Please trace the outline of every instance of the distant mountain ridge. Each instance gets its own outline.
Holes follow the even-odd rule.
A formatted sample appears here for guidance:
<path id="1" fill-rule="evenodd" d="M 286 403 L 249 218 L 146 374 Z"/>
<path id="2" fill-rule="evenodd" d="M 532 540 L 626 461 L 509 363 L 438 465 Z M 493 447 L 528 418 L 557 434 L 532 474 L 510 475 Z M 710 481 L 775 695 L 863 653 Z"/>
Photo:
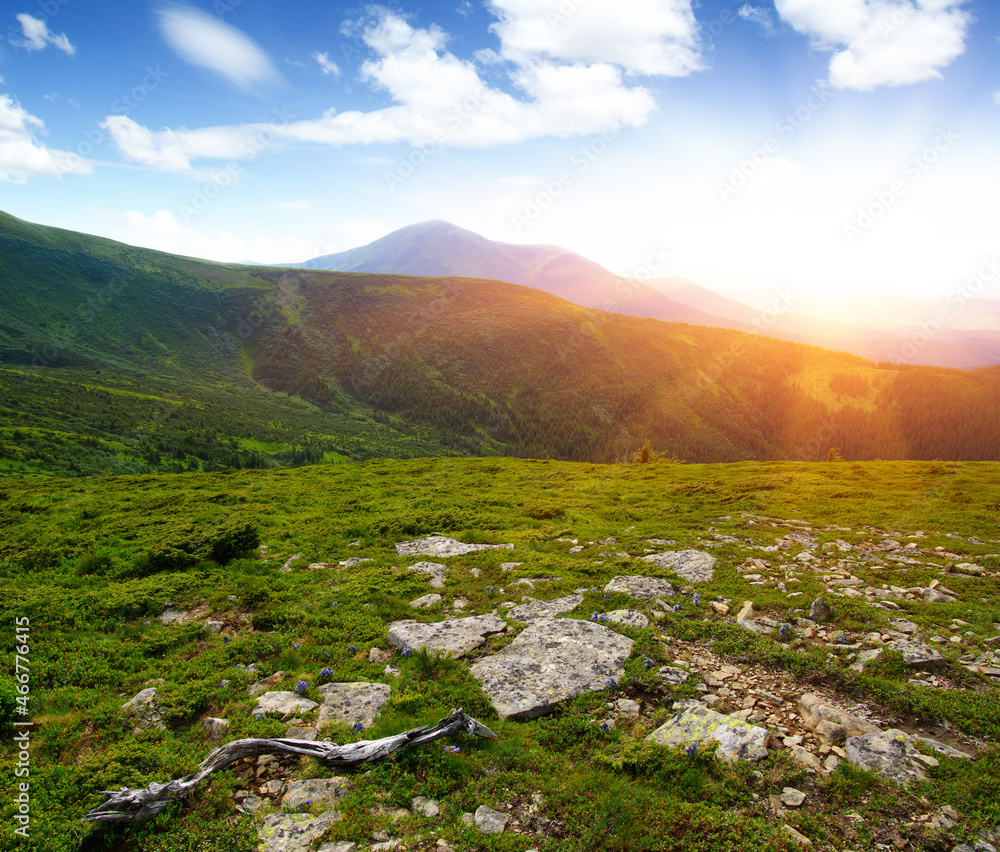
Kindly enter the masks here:
<path id="1" fill-rule="evenodd" d="M 741 323 L 730 318 L 718 316 L 672 299 L 642 282 L 623 278 L 578 254 L 558 246 L 547 244 L 521 245 L 494 241 L 442 220 L 430 220 L 401 228 L 364 246 L 286 266 L 332 271 L 482 278 L 505 281 L 538 289 L 579 305 L 629 315 L 715 327 L 736 328 Z"/>
<path id="2" fill-rule="evenodd" d="M 888 302 L 872 312 L 880 321 L 851 324 L 787 311 L 762 323 L 763 311 L 725 297 L 684 277 L 667 277 L 641 281 L 622 277 L 568 249 L 548 244 L 514 244 L 494 241 L 445 221 L 431 220 L 403 227 L 367 245 L 285 266 L 332 271 L 482 278 L 505 281 L 535 288 L 579 305 L 621 314 L 710 327 L 737 329 L 848 352 L 878 361 L 970 368 L 1000 364 L 1000 300 L 966 299 L 958 310 L 949 310 L 947 323 L 928 333 L 941 306 L 926 301 Z"/>

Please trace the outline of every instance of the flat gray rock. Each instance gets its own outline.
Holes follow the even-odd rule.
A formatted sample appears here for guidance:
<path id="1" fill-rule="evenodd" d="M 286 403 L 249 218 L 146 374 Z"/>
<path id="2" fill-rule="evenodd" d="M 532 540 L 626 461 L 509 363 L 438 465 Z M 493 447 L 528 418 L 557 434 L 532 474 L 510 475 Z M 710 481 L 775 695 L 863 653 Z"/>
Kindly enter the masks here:
<path id="1" fill-rule="evenodd" d="M 909 634 L 913 634 L 919 632 L 919 625 L 909 620 L 901 618 L 890 618 L 888 621 L 893 629 L 902 633 Z"/>
<path id="2" fill-rule="evenodd" d="M 673 585 L 664 579 L 640 575 L 632 575 L 628 576 L 615 576 L 605 587 L 604 592 L 616 592 L 625 594 L 635 598 L 649 600 L 657 598 L 674 596 L 675 590 Z"/>
<path id="3" fill-rule="evenodd" d="M 491 545 L 487 544 L 466 544 L 445 536 L 434 534 L 420 539 L 401 542 L 396 544 L 395 548 L 398 555 L 426 555 L 444 558 L 461 555 L 487 549 L 514 549 L 514 544 Z"/>
<path id="4" fill-rule="evenodd" d="M 592 622 L 573 619 L 544 619 L 532 623 L 508 646 L 496 654 L 477 661 L 470 668 L 501 718 L 521 721 L 537 717 L 549 712 L 559 703 L 586 693 L 604 690 L 608 681 L 620 679 L 624 673 L 624 663 L 634 644 L 633 640 Z"/>
<path id="5" fill-rule="evenodd" d="M 657 672 L 657 676 L 666 683 L 674 685 L 680 685 L 686 682 L 690 676 L 690 672 L 682 668 L 669 666 L 662 666 Z"/>
<path id="6" fill-rule="evenodd" d="M 689 549 L 690 550 L 672 551 L 646 556 L 643 560 L 670 570 L 691 582 L 709 582 L 713 576 L 716 557 L 704 551 Z"/>
<path id="7" fill-rule="evenodd" d="M 544 618 L 551 618 L 560 614 L 572 611 L 584 601 L 584 595 L 575 594 L 546 601 L 533 600 L 512 608 L 509 613 L 510 617 L 517 621 L 527 623 Z"/>
<path id="8" fill-rule="evenodd" d="M 646 739 L 668 747 L 718 744 L 717 755 L 728 760 L 758 760 L 766 757 L 770 735 L 766 729 L 750 725 L 746 722 L 723 715 L 696 702 L 693 702 L 680 713 L 649 735 Z"/>
<path id="9" fill-rule="evenodd" d="M 317 720 L 317 726 L 337 721 L 352 725 L 360 723 L 366 728 L 370 727 L 382 706 L 388 699 L 392 690 L 387 684 L 363 682 L 345 682 L 343 683 L 327 683 L 317 687 L 316 692 L 323 696 Z"/>
<path id="10" fill-rule="evenodd" d="M 606 614 L 608 621 L 613 623 L 627 626 L 639 629 L 648 627 L 650 623 L 649 619 L 645 615 L 635 610 L 625 609 L 611 611 Z"/>
<path id="11" fill-rule="evenodd" d="M 187 611 L 169 608 L 159 615 L 159 620 L 165 625 L 167 625 L 178 622 L 185 618 L 188 614 Z"/>
<path id="12" fill-rule="evenodd" d="M 507 823 L 510 819 L 508 816 L 498 812 L 484 805 L 476 809 L 474 816 L 474 823 L 481 832 L 487 834 L 497 834 L 503 832 Z"/>
<path id="13" fill-rule="evenodd" d="M 426 574 L 430 576 L 430 585 L 435 588 L 443 588 L 448 572 L 447 566 L 443 564 L 424 561 L 422 561 L 408 567 L 408 570 L 415 571 Z"/>
<path id="14" fill-rule="evenodd" d="M 409 606 L 417 609 L 430 607 L 442 602 L 442 596 L 436 593 L 432 593 L 420 597 L 410 602 Z"/>
<path id="15" fill-rule="evenodd" d="M 262 713 L 264 714 L 273 713 L 283 716 L 307 713 L 319 706 L 316 702 L 290 691 L 273 691 L 264 693 L 258 696 L 256 705 L 252 711 L 254 715 Z"/>
<path id="16" fill-rule="evenodd" d="M 299 808 L 314 804 L 323 805 L 324 809 L 334 806 L 348 791 L 350 787 L 350 780 L 344 777 L 333 777 L 331 778 L 320 778 L 292 781 L 282 799 L 282 806 L 288 808 Z"/>
<path id="17" fill-rule="evenodd" d="M 923 643 L 911 641 L 897 640 L 888 645 L 889 649 L 901 652 L 905 664 L 918 670 L 931 671 L 938 670 L 946 666 L 947 661 L 937 650 Z"/>
<path id="18" fill-rule="evenodd" d="M 266 817 L 263 824 L 258 828 L 259 852 L 310 852 L 313 846 L 333 823 L 339 821 L 340 813 L 334 810 L 328 810 L 317 816 L 308 813 L 296 814 L 272 814 Z"/>
<path id="19" fill-rule="evenodd" d="M 490 635 L 507 631 L 507 623 L 494 615 L 479 615 L 433 623 L 423 623 L 412 620 L 397 621 L 388 626 L 388 640 L 391 645 L 401 649 L 418 650 L 426 647 L 427 651 L 446 653 L 453 657 L 459 657 L 481 646 Z"/>
<path id="20" fill-rule="evenodd" d="M 920 753 L 913 745 L 908 735 L 896 729 L 891 729 L 885 732 L 871 733 L 849 738 L 845 745 L 848 760 L 853 764 L 875 772 L 901 785 L 906 785 L 912 780 L 925 778 L 925 773 L 917 759 Z"/>

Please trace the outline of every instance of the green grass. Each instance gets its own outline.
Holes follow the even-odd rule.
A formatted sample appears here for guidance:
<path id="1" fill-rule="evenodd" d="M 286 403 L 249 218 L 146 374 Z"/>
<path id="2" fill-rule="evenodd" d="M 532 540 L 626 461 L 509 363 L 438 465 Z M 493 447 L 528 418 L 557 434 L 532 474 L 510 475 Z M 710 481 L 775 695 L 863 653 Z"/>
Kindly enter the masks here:
<path id="1" fill-rule="evenodd" d="M 450 560 L 443 605 L 418 617 L 438 620 L 462 596 L 469 612 L 486 612 L 526 592 L 545 599 L 590 588 L 573 618 L 635 604 L 600 591 L 615 573 L 664 573 L 638 561 L 651 537 L 675 539 L 677 548 L 700 547 L 710 529 L 742 541 L 713 548 L 720 562 L 697 607 L 688 596 L 653 629 L 625 630 L 637 643 L 616 696 L 652 696 L 661 709 L 632 728 L 601 729 L 608 695 L 581 696 L 552 716 L 521 724 L 500 722 L 463 663 L 424 654 L 393 658 L 402 671 L 374 728 L 361 734 L 335 726 L 334 738 L 383 736 L 436 720 L 460 705 L 499 733 L 497 741 L 458 740 L 459 754 L 446 753 L 441 743 L 361 772 L 328 839 L 358 840 L 389 823 L 369 812 L 375 802 L 406 806 L 415 794 L 441 800 L 444 815 L 432 824 L 417 818 L 392 832 L 443 838 L 460 848 L 569 850 L 792 849 L 766 808 L 767 796 L 787 785 L 805 785 L 811 804 L 787 819 L 826 848 L 874 850 L 904 834 L 913 848 L 941 849 L 937 834 L 904 829 L 914 814 L 948 803 L 962 814 L 961 832 L 977 830 L 997 822 L 997 751 L 973 763 L 943 760 L 927 784 L 908 792 L 847 767 L 824 782 L 809 778 L 779 750 L 755 768 L 643 745 L 642 737 L 690 687 L 663 688 L 643 661 L 670 662 L 660 638 L 706 648 L 737 664 L 755 664 L 916 719 L 932 720 L 993 742 L 1000 740 L 998 690 L 950 662 L 949 676 L 969 688 L 958 691 L 913 687 L 891 653 L 861 676 L 848 668 L 842 653 L 755 636 L 707 612 L 706 601 L 753 599 L 758 610 L 779 621 L 792 620 L 822 587 L 806 576 L 801 599 L 789 599 L 769 586 L 750 587 L 740 571 L 746 541 L 767 546 L 783 531 L 743 515 L 790 517 L 852 528 L 819 533 L 822 540 L 859 542 L 922 531 L 921 548 L 959 548 L 964 557 L 996 569 L 998 464 L 894 462 L 859 464 L 601 465 L 505 459 L 426 458 L 208 474 L 8 479 L 0 485 L 0 625 L 12 640 L 14 619 L 28 617 L 31 627 L 32 839 L 18 848 L 45 850 L 251 850 L 254 820 L 234 812 L 234 778 L 218 778 L 149 826 L 101 829 L 79 823 L 102 791 L 189 774 L 211 747 L 199 721 L 209 715 L 230 719 L 229 737 L 283 735 L 279 722 L 252 718 L 245 687 L 251 680 L 283 670 L 282 688 L 328 680 L 385 680 L 382 664 L 368 662 L 367 649 L 386 646 L 385 624 L 414 614 L 406 604 L 428 588 L 391 549 L 395 542 L 437 531 L 468 541 L 515 544 L 515 551 L 485 551 Z M 947 577 L 963 603 L 932 606 L 914 600 L 898 612 L 933 633 L 961 617 L 979 637 L 993 636 L 1000 595 L 996 579 Z M 461 825 L 461 813 L 505 802 L 544 833 L 486 838 Z M 136 735 L 117 708 L 152 678 L 164 678 L 160 694 L 167 730 Z M 888 613 L 838 598 L 838 627 L 860 634 L 886 624 Z M 201 623 L 165 626 L 157 619 L 167 602 L 184 609 L 200 608 L 228 624 L 225 638 L 206 632 Z M 0 823 L 10 828 L 15 759 L 9 747 L 0 755 Z M 335 563 L 351 555 L 372 559 L 351 568 L 306 569 L 308 562 Z M 870 581 L 897 582 L 892 564 L 862 569 Z M 233 556 L 255 542 L 237 533 L 255 529 L 267 552 Z M 509 584 L 521 577 L 557 577 L 532 591 Z M 938 575 L 934 569 L 916 569 L 906 585 Z M 296 552 L 303 557 L 289 573 L 276 570 Z M 585 550 L 573 555 L 561 537 L 577 538 Z M 499 564 L 513 559 L 525 564 L 505 574 Z M 629 552 L 630 559 L 601 557 L 608 550 Z M 306 761 L 299 774 L 323 772 Z M 535 793 L 543 804 L 529 815 Z"/>

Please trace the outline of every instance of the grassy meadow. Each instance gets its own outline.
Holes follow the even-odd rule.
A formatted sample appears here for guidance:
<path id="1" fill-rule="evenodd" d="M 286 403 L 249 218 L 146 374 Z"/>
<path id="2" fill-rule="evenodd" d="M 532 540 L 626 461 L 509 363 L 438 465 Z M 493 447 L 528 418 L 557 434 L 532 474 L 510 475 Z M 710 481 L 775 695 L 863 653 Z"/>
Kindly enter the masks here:
<path id="1" fill-rule="evenodd" d="M 237 768 L 215 775 L 198 792 L 146 825 L 95 827 L 80 821 L 104 791 L 188 775 L 213 746 L 200 720 L 220 716 L 232 723 L 226 738 L 284 735 L 287 723 L 252 716 L 247 684 L 281 670 L 281 689 L 327 681 L 390 682 L 393 694 L 370 732 L 335 725 L 320 736 L 340 742 L 387 735 L 441 718 L 459 706 L 498 732 L 496 741 L 455 740 L 457 754 L 437 743 L 358 773 L 326 840 L 364 841 L 380 829 L 402 839 L 406 849 L 434 849 L 439 837 L 459 850 L 695 850 L 796 848 L 768 809 L 769 796 L 793 785 L 809 793 L 808 805 L 785 818 L 820 849 L 941 849 L 1000 821 L 1000 690 L 958 664 L 957 655 L 985 649 L 1000 620 L 1000 539 L 1000 467 L 993 463 L 881 462 L 600 465 L 498 458 L 437 458 L 175 475 L 7 479 L 0 483 L 0 617 L 7 655 L 14 656 L 15 624 L 29 624 L 29 717 L 15 715 L 16 685 L 6 673 L 0 683 L 0 722 L 31 720 L 31 838 L 13 838 L 17 752 L 8 746 L 0 757 L 0 820 L 8 849 L 248 852 L 257 848 L 255 817 L 236 812 Z M 675 540 L 677 548 L 709 548 L 719 559 L 714 578 L 645 629 L 618 628 L 636 640 L 626 679 L 603 694 L 580 697 L 552 715 L 526 723 L 501 722 L 463 662 L 397 653 L 386 642 L 386 624 L 399 618 L 439 620 L 464 613 L 486 613 L 528 594 L 546 599 L 587 589 L 574 619 L 643 603 L 602 591 L 613 575 L 646 573 L 685 582 L 643 561 L 650 538 Z M 686 754 L 644 744 L 644 736 L 670 715 L 671 700 L 698 695 L 693 682 L 672 687 L 655 678 L 656 667 L 672 661 L 678 648 L 703 649 L 729 662 L 825 689 L 845 703 L 870 702 L 888 720 L 950 732 L 982 745 L 975 762 L 942 758 L 926 782 L 905 789 L 845 764 L 825 779 L 809 774 L 778 747 L 759 765 L 723 763 L 709 753 Z M 946 566 L 935 546 L 985 567 L 987 577 L 947 576 L 958 603 L 905 602 L 893 613 L 854 599 L 834 598 L 838 627 L 849 639 L 883 627 L 891 615 L 913 619 L 927 635 L 949 635 L 956 618 L 968 626 L 961 648 L 946 642 L 948 689 L 912 685 L 896 654 L 888 653 L 862 674 L 849 669 L 845 648 L 753 635 L 709 607 L 709 601 L 753 602 L 757 612 L 787 623 L 827 588 L 807 571 L 791 598 L 773 582 L 751 586 L 739 566 L 782 533 L 764 517 L 810 522 L 821 542 L 916 541 L 926 557 L 908 570 L 905 585 L 927 585 Z M 391 545 L 434 532 L 477 543 L 512 543 L 516 547 L 451 558 L 442 604 L 416 614 L 407 602 L 427 592 L 427 583 Z M 157 678 L 166 729 L 135 733 L 119 707 Z M 533 830 L 487 836 L 461 823 L 461 813 L 504 802 Z M 390 810 L 422 795 L 438 800 L 443 814 L 391 823 Z M 609 724 L 608 701 L 635 698 L 645 710 L 635 722 Z M 855 572 L 869 584 L 896 583 L 897 565 L 868 564 Z M 944 806 L 961 814 L 950 835 L 920 817 Z M 163 625 L 158 617 L 168 605 L 200 616 L 187 623 Z M 287 764 L 292 778 L 329 774 L 305 759 Z M 398 677 L 367 656 L 372 647 L 393 651 Z M 511 630 L 471 656 L 489 653 L 510 641 Z M 221 635 L 206 631 L 205 617 L 225 622 Z M 531 588 L 512 585 L 520 578 L 552 578 Z M 337 564 L 353 556 L 371 560 L 347 567 Z"/>

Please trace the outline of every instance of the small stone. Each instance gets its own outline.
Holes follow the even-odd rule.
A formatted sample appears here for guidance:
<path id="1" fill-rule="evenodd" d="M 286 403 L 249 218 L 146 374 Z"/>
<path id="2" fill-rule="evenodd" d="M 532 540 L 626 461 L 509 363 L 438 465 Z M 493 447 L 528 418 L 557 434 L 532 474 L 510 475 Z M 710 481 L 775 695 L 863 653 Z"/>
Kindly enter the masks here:
<path id="1" fill-rule="evenodd" d="M 738 621 L 748 620 L 748 619 L 752 618 L 753 612 L 753 603 L 750 601 L 744 601 L 736 617 Z"/>
<path id="2" fill-rule="evenodd" d="M 792 787 L 785 787 L 780 797 L 781 802 L 788 807 L 797 808 L 802 805 L 806 798 L 806 794 Z"/>
<path id="3" fill-rule="evenodd" d="M 426 817 L 431 818 L 438 816 L 440 813 L 440 808 L 437 802 L 427 797 L 420 796 L 414 798 L 411 803 L 412 810 Z"/>
<path id="4" fill-rule="evenodd" d="M 800 846 L 806 847 L 810 847 L 813 845 L 811 840 L 799 832 L 794 828 L 786 824 L 782 826 L 783 830 L 787 833 L 793 842 Z"/>
<path id="5" fill-rule="evenodd" d="M 711 601 L 709 605 L 716 612 L 721 615 L 727 615 L 731 609 L 726 605 L 716 601 Z"/>
<path id="6" fill-rule="evenodd" d="M 230 726 L 230 721 L 220 718 L 210 717 L 203 720 L 203 725 L 210 738 L 215 741 L 220 740 Z"/>
<path id="7" fill-rule="evenodd" d="M 474 822 L 481 832 L 487 834 L 498 834 L 503 832 L 510 818 L 487 806 L 483 805 L 478 808 L 474 815 Z"/>
<path id="8" fill-rule="evenodd" d="M 832 616 L 832 610 L 827 602 L 822 597 L 817 599 L 811 604 L 809 618 L 813 621 L 821 623 L 829 621 Z"/>
<path id="9" fill-rule="evenodd" d="M 814 732 L 821 741 L 831 745 L 844 743 L 847 736 L 845 728 L 841 725 L 827 719 L 821 719 L 814 728 Z"/>

